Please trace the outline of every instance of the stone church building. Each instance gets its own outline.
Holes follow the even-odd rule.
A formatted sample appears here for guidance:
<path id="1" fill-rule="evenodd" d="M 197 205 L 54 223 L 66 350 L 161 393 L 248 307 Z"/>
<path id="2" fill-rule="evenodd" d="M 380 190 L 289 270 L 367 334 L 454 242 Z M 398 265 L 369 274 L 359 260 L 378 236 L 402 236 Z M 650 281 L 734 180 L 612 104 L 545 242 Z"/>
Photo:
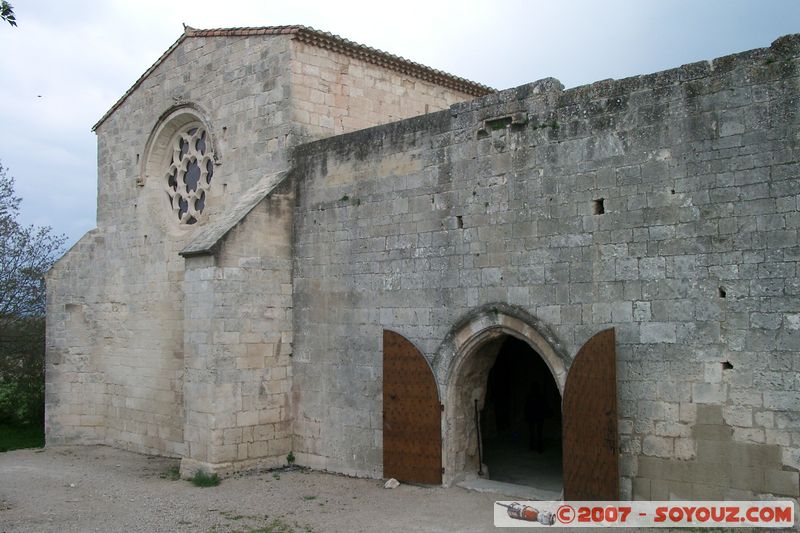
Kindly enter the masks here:
<path id="1" fill-rule="evenodd" d="M 537 487 L 542 495 L 575 499 L 745 499 L 777 496 L 797 498 L 800 449 L 800 36 L 782 37 L 766 48 L 650 74 L 567 89 L 552 77 L 501 92 L 308 27 L 287 26 L 206 30 L 188 29 L 93 127 L 98 139 L 97 225 L 60 259 L 47 276 L 47 444 L 104 444 L 144 453 L 180 457 L 184 475 L 199 469 L 225 472 L 282 465 L 291 451 L 299 465 L 352 475 L 447 485 L 478 476 Z"/>

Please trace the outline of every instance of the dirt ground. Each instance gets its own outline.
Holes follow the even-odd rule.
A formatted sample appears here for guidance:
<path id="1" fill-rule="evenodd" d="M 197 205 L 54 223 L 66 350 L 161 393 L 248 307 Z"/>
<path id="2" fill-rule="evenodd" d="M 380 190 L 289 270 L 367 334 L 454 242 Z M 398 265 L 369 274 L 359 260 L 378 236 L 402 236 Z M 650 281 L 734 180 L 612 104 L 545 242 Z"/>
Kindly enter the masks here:
<path id="1" fill-rule="evenodd" d="M 169 479 L 168 472 L 179 464 L 177 460 L 136 454 L 101 446 L 78 446 L 14 451 L 0 454 L 0 532 L 25 531 L 187 531 L 226 532 L 230 531 L 315 532 L 498 531 L 493 525 L 493 501 L 509 499 L 497 494 L 482 494 L 455 487 L 446 489 L 403 485 L 393 490 L 384 489 L 382 480 L 357 479 L 307 470 L 260 472 L 225 479 L 216 487 L 198 488 L 186 481 Z"/>

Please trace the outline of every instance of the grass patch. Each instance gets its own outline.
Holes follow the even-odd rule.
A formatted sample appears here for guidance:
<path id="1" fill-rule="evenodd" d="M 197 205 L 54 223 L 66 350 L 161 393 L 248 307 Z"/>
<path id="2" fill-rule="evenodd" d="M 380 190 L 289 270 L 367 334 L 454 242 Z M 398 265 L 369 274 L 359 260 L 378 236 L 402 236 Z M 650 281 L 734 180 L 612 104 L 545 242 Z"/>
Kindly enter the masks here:
<path id="1" fill-rule="evenodd" d="M 167 471 L 160 474 L 160 479 L 166 479 L 171 481 L 175 481 L 180 479 L 180 470 L 179 466 L 172 466 Z"/>
<path id="2" fill-rule="evenodd" d="M 219 477 L 216 473 L 210 474 L 202 470 L 198 470 L 193 477 L 189 478 L 189 480 L 194 486 L 205 488 L 219 485 L 221 481 Z"/>
<path id="3" fill-rule="evenodd" d="M 303 499 L 307 501 L 314 500 L 318 497 L 317 496 L 309 495 L 308 496 L 304 496 Z"/>
<path id="4" fill-rule="evenodd" d="M 43 427 L 35 425 L 22 426 L 0 425 L 0 452 L 4 452 L 12 450 L 30 448 L 41 448 L 45 445 L 44 431 Z"/>

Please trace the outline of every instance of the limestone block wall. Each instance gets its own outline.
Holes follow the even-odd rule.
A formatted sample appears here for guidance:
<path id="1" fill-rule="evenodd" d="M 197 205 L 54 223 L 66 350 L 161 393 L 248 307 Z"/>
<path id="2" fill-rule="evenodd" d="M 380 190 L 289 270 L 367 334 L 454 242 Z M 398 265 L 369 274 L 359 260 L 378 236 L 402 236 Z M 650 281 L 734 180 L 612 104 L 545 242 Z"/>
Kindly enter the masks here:
<path id="1" fill-rule="evenodd" d="M 295 214 L 294 329 L 295 453 L 304 464 L 372 477 L 382 474 L 381 333 L 385 327 L 402 333 L 433 360 L 452 326 L 476 307 L 498 303 L 514 305 L 542 321 L 570 356 L 595 332 L 616 327 L 622 498 L 745 498 L 765 494 L 797 497 L 800 462 L 800 394 L 795 377 L 800 369 L 798 246 L 800 163 L 798 147 L 800 36 L 790 36 L 762 49 L 653 74 L 564 90 L 556 80 L 545 80 L 461 104 L 441 112 L 304 145 L 294 153 L 299 205 Z"/>
<path id="2" fill-rule="evenodd" d="M 50 273 L 50 359 L 62 366 L 51 365 L 48 394 L 48 441 L 55 442 L 97 440 L 142 452 L 184 456 L 198 462 L 219 465 L 284 454 L 290 450 L 289 370 L 285 359 L 291 351 L 291 329 L 283 324 L 291 319 L 290 265 L 281 246 L 262 255 L 264 265 L 253 264 L 259 249 L 230 251 L 232 244 L 226 244 L 227 255 L 191 259 L 192 278 L 184 280 L 184 261 L 179 252 L 207 229 L 220 224 L 265 177 L 287 165 L 287 150 L 304 138 L 334 133 L 324 117 L 339 117 L 339 127 L 350 129 L 427 111 L 429 105 L 439 109 L 467 97 L 442 88 L 294 41 L 291 35 L 236 36 L 234 32 L 189 32 L 166 52 L 96 126 L 98 138 L 98 229 L 93 232 L 91 257 L 73 250 Z M 205 126 L 216 161 L 201 223 L 180 227 L 167 206 L 164 158 L 172 151 L 156 134 L 175 112 L 191 112 Z M 233 239 L 252 244 L 259 239 L 289 239 L 279 216 L 270 230 L 253 221 L 245 226 L 258 228 L 257 234 Z M 184 300 L 184 288 L 199 283 L 207 292 L 194 307 Z M 207 329 L 185 328 L 185 312 L 196 318 L 202 308 Z M 238 307 L 230 305 L 235 289 L 254 298 Z M 349 70 L 331 86 L 329 73 L 344 66 Z M 312 81 L 310 68 L 319 70 L 319 77 Z M 222 361 L 196 363 L 216 356 Z M 263 357 L 265 366 L 251 366 Z M 351 124 L 340 117 L 359 118 Z M 224 366 L 233 361 L 235 372 Z"/>
<path id="3" fill-rule="evenodd" d="M 293 119 L 299 127 L 299 135 L 306 141 L 344 133 L 444 109 L 455 103 L 472 99 L 470 95 L 338 52 L 296 40 L 292 42 L 292 83 Z"/>
<path id="4" fill-rule="evenodd" d="M 275 466 L 285 463 L 285 457 L 292 449 L 290 404 L 292 369 L 291 237 L 293 192 L 289 182 L 285 181 L 252 210 L 224 239 L 215 255 L 188 256 L 184 285 L 186 372 L 184 378 L 186 417 L 185 437 L 187 448 L 181 469 L 188 475 L 198 468 L 223 472 L 255 466 Z"/>
<path id="5" fill-rule="evenodd" d="M 46 371 L 46 413 L 45 422 L 48 444 L 66 444 L 76 442 L 96 443 L 103 442 L 105 434 L 105 416 L 107 407 L 107 392 L 95 340 L 98 336 L 95 313 L 101 312 L 100 295 L 89 286 L 82 282 L 82 265 L 93 261 L 101 274 L 103 270 L 97 261 L 96 248 L 103 245 L 103 238 L 96 229 L 87 233 L 70 251 L 47 276 Z"/>
<path id="6" fill-rule="evenodd" d="M 74 303 L 82 305 L 86 329 L 97 333 L 89 336 L 87 349 L 95 356 L 91 373 L 76 379 L 104 382 L 104 396 L 95 403 L 95 395 L 73 400 L 88 406 L 70 408 L 101 417 L 78 421 L 105 429 L 90 430 L 109 444 L 142 452 L 182 456 L 184 452 L 184 316 L 184 260 L 178 253 L 206 226 L 225 214 L 249 188 L 271 170 L 286 166 L 286 146 L 289 135 L 289 44 L 288 37 L 194 37 L 184 39 L 161 60 L 96 128 L 98 139 L 98 235 L 91 258 L 72 252 L 50 272 L 49 283 L 62 280 L 48 293 L 56 311 L 74 302 L 59 295 L 75 294 Z M 204 213 L 207 224 L 179 227 L 166 201 L 166 167 L 158 171 L 160 161 L 149 165 L 151 134 L 166 114 L 184 105 L 204 121 L 217 159 Z M 48 442 L 81 441 L 87 430 L 61 419 L 62 385 L 52 386 L 48 393 Z M 72 328 L 67 324 L 65 337 L 49 340 L 49 346 L 58 347 L 61 360 L 82 372 L 83 340 L 71 340 Z M 61 272 L 69 263 L 70 271 Z"/>

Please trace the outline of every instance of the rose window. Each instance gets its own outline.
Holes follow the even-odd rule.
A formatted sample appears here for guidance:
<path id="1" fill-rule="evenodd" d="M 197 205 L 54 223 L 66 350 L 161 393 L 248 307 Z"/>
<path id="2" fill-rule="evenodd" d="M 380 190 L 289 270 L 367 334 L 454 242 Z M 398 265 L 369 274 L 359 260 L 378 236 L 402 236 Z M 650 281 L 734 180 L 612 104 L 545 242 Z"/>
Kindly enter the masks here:
<path id="1" fill-rule="evenodd" d="M 197 222 L 205 206 L 206 198 L 213 174 L 213 155 L 209 138 L 206 131 L 202 126 L 194 124 L 186 127 L 175 137 L 172 146 L 173 153 L 169 168 L 166 174 L 167 182 L 166 190 L 171 204 L 172 210 L 182 224 L 193 224 Z"/>

